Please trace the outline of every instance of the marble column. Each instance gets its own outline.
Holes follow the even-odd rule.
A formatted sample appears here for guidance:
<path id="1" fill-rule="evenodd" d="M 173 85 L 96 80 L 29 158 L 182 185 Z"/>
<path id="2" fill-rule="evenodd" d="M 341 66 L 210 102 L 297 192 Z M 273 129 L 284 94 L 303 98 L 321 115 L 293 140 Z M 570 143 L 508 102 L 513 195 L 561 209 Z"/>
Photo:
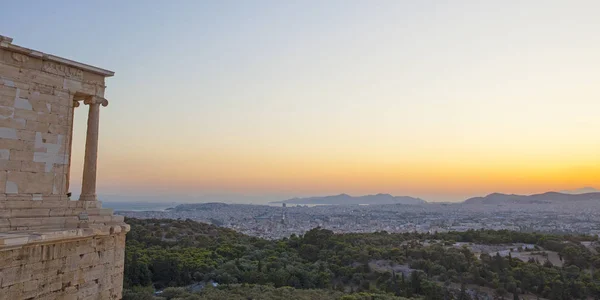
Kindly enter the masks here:
<path id="1" fill-rule="evenodd" d="M 109 102 L 105 99 L 100 97 L 90 97 L 84 100 L 84 104 L 89 106 L 85 152 L 83 174 L 81 194 L 79 200 L 82 201 L 97 201 L 96 188 L 97 160 L 98 146 L 99 120 L 100 105 L 107 106 Z"/>

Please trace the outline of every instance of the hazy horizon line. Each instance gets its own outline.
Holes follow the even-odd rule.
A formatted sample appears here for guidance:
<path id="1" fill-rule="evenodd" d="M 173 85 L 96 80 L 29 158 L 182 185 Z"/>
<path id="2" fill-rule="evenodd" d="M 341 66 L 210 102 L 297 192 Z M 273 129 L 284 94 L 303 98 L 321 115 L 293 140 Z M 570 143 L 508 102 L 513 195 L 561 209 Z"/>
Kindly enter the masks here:
<path id="1" fill-rule="evenodd" d="M 497 192 L 491 192 L 478 195 L 450 196 L 438 195 L 432 198 L 422 196 L 405 194 L 397 195 L 390 193 L 369 193 L 365 194 L 339 193 L 334 193 L 319 195 L 295 195 L 272 194 L 262 195 L 240 194 L 227 193 L 205 194 L 175 194 L 171 193 L 161 194 L 121 194 L 117 193 L 103 194 L 99 194 L 99 200 L 103 202 L 136 202 L 159 203 L 205 203 L 214 202 L 234 204 L 267 204 L 273 202 L 285 201 L 296 198 L 309 198 L 348 195 L 352 197 L 359 197 L 381 195 L 389 195 L 395 197 L 410 197 L 420 199 L 428 203 L 458 203 L 463 202 L 471 198 L 484 197 L 492 194 L 519 195 L 527 196 L 547 193 L 552 192 L 567 194 L 580 194 L 600 192 L 600 190 L 593 187 L 583 187 L 583 188 L 568 190 L 551 190 L 543 192 L 523 193 Z M 72 199 L 77 199 L 77 195 L 73 195 Z M 161 198 L 170 198 L 163 200 Z M 446 197 L 447 200 L 441 199 Z"/>

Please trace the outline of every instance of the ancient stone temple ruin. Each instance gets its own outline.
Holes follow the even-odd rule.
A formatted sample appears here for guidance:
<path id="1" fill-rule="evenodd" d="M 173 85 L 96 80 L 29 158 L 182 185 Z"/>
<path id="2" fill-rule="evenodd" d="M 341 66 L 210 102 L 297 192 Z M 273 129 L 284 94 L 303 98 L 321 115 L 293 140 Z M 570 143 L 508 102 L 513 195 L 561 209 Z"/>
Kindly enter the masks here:
<path id="1" fill-rule="evenodd" d="M 125 236 L 129 228 L 120 216 L 114 216 L 112 210 L 102 208 L 96 196 L 96 173 L 98 146 L 99 113 L 108 103 L 104 97 L 105 79 L 115 74 L 113 72 L 12 44 L 12 38 L 0 36 L 0 299 L 120 299 L 122 295 Z M 74 109 L 86 109 L 88 117 L 82 190 L 80 199 L 70 199 L 69 177 Z"/>

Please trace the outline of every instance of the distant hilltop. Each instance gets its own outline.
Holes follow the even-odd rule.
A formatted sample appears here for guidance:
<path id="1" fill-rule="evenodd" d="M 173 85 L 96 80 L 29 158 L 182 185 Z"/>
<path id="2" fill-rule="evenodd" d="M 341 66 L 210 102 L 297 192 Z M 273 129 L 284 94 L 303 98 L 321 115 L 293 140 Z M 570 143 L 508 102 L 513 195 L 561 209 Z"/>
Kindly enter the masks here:
<path id="1" fill-rule="evenodd" d="M 561 193 L 568 194 L 579 194 L 592 193 L 596 193 L 600 192 L 600 190 L 596 189 L 592 187 L 586 187 L 582 188 L 573 190 L 565 190 L 561 191 Z"/>
<path id="2" fill-rule="evenodd" d="M 554 192 L 546 192 L 548 193 L 529 195 L 519 195 L 495 193 L 482 197 L 476 197 L 465 200 L 462 204 L 549 204 L 573 201 L 600 200 L 600 192 L 577 194 L 570 194 Z"/>
<path id="3" fill-rule="evenodd" d="M 494 205 L 505 204 L 548 204 L 566 202 L 596 200 L 600 201 L 600 192 L 594 192 L 582 193 L 546 192 L 546 193 L 530 195 L 522 195 L 495 193 L 490 194 L 484 197 L 476 197 L 470 198 L 461 203 L 464 205 L 481 204 L 490 204 Z M 270 202 L 272 204 L 278 204 L 282 203 L 291 204 L 318 205 L 346 205 L 369 204 L 397 204 L 420 205 L 428 204 L 429 202 L 419 198 L 407 196 L 393 196 L 389 194 L 382 194 L 359 196 L 354 197 L 347 194 L 319 197 L 294 198 L 289 200 Z"/>
<path id="4" fill-rule="evenodd" d="M 269 202 L 273 203 L 300 204 L 313 205 L 345 205 L 368 204 L 408 204 L 413 205 L 426 204 L 427 202 L 422 199 L 408 196 L 393 196 L 389 194 L 383 194 L 359 196 L 355 197 L 347 194 L 342 194 L 338 195 L 319 197 L 297 198 L 281 201 Z"/>

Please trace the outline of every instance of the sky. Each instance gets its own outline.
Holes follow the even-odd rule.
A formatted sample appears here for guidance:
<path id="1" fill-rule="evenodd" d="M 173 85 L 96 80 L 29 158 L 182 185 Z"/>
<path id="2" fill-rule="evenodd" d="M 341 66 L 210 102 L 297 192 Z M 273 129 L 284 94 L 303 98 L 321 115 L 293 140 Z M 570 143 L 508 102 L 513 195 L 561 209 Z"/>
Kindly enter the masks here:
<path id="1" fill-rule="evenodd" d="M 0 13 L 0 34 L 14 38 L 13 43 L 115 71 L 115 76 L 107 80 L 106 97 L 111 104 L 101 110 L 98 185 L 99 194 L 138 196 L 189 196 L 226 198 L 233 202 L 279 200 L 291 197 L 346 193 L 356 195 L 379 193 L 416 196 L 432 201 L 457 201 L 494 192 L 525 194 L 600 185 L 600 25 L 598 1 L 257 1 L 39 1 L 28 7 L 15 1 L 3 4 Z M 80 185 L 87 113 L 82 105 L 76 112 L 73 147 L 72 183 L 74 194 Z"/>

